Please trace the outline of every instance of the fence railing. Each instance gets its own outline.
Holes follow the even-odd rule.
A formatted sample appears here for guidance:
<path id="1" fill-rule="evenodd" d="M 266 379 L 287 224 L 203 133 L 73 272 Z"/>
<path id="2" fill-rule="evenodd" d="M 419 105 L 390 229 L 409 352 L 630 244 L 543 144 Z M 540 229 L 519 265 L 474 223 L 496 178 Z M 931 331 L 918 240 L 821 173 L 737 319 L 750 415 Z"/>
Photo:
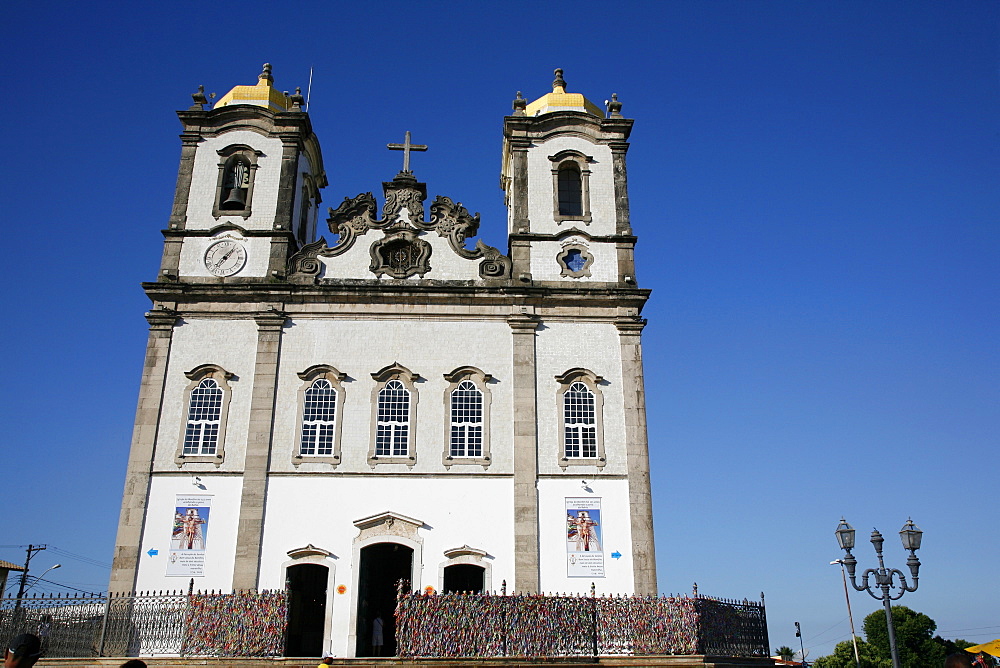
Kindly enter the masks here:
<path id="1" fill-rule="evenodd" d="M 599 596 L 591 595 L 507 595 L 504 587 L 500 594 L 429 594 L 400 592 L 396 612 L 396 642 L 400 657 L 520 657 L 632 655 L 709 655 L 740 657 L 768 657 L 768 642 L 764 604 L 696 596 Z M 288 615 L 288 595 L 285 591 L 191 592 L 55 595 L 0 599 L 0 638 L 11 638 L 26 631 L 41 636 L 45 657 L 145 656 L 280 656 L 284 653 Z"/>
<path id="2" fill-rule="evenodd" d="M 247 591 L 230 593 L 174 592 L 114 594 L 84 594 L 72 596 L 40 596 L 0 599 L 0 637 L 9 638 L 24 632 L 34 633 L 42 639 L 44 656 L 52 657 L 139 656 L 166 655 L 193 656 L 279 656 L 283 653 L 287 613 L 287 594 L 283 591 Z"/>
<path id="3" fill-rule="evenodd" d="M 737 657 L 769 657 L 769 649 L 764 602 L 739 602 L 700 596 L 608 596 L 584 595 L 508 595 L 503 591 L 499 594 L 481 593 L 430 594 L 400 591 L 396 613 L 396 641 L 400 657 L 541 657 L 623 655 L 690 655 L 703 654 Z"/>

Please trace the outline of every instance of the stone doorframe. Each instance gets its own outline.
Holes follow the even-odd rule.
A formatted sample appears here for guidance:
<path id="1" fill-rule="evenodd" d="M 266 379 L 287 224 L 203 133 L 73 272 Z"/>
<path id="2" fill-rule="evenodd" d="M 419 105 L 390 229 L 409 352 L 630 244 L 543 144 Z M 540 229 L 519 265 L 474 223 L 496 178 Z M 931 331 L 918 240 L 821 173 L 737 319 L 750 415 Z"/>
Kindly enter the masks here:
<path id="1" fill-rule="evenodd" d="M 444 551 L 445 560 L 439 564 L 438 577 L 438 592 L 444 592 L 444 572 L 447 567 L 461 564 L 477 566 L 484 570 L 483 581 L 483 593 L 493 591 L 492 580 L 492 564 L 489 560 L 493 558 L 484 550 L 472 547 L 466 544 L 461 547 L 449 549 Z"/>
<path id="2" fill-rule="evenodd" d="M 421 586 L 421 577 L 423 562 L 422 554 L 423 540 L 417 530 L 425 526 L 424 522 L 392 511 L 384 512 L 357 520 L 352 523 L 360 530 L 353 542 L 352 555 L 351 613 L 348 640 L 348 657 L 355 657 L 357 645 L 357 616 L 360 579 L 360 557 L 362 548 L 379 543 L 396 543 L 409 548 L 413 551 L 410 580 L 410 589 L 419 590 Z"/>
<path id="3" fill-rule="evenodd" d="M 281 564 L 281 583 L 287 583 L 287 572 L 290 567 L 307 564 L 316 564 L 328 568 L 328 574 L 325 607 L 325 614 L 323 638 L 323 653 L 330 652 L 332 645 L 332 627 L 334 594 L 336 579 L 336 566 L 335 561 L 337 557 L 329 551 L 316 547 L 310 543 L 304 547 L 294 549 L 287 552 L 289 559 Z"/>

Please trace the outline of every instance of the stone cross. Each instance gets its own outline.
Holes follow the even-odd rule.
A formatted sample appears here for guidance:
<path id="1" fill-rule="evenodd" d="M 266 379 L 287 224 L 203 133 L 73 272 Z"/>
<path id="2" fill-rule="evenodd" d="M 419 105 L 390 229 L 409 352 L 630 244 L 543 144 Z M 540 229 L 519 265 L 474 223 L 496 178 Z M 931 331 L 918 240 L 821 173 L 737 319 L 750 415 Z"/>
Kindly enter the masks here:
<path id="1" fill-rule="evenodd" d="M 404 152 L 403 168 L 403 172 L 410 173 L 409 165 L 410 155 L 410 151 L 419 151 L 421 152 L 429 150 L 427 145 L 415 145 L 411 143 L 411 135 L 410 131 L 406 131 L 404 144 L 394 143 L 387 144 L 387 148 L 391 150 L 400 150 Z"/>

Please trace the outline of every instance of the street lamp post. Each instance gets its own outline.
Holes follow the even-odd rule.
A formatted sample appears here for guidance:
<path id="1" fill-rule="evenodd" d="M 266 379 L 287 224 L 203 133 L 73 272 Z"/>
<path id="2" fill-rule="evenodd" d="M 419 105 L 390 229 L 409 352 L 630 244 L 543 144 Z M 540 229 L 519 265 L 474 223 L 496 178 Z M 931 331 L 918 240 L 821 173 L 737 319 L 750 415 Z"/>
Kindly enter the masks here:
<path id="1" fill-rule="evenodd" d="M 35 586 L 41 581 L 43 577 L 51 571 L 60 568 L 62 564 L 55 564 L 42 573 L 42 575 L 36 577 L 35 581 L 23 592 L 26 594 Z"/>
<path id="2" fill-rule="evenodd" d="M 882 549 L 884 539 L 878 530 L 873 530 L 870 539 L 876 551 L 879 564 L 878 569 L 868 569 L 863 572 L 860 586 L 856 580 L 855 573 L 857 562 L 851 552 L 855 543 L 855 531 L 843 517 L 835 532 L 839 546 L 846 552 L 841 564 L 846 567 L 852 586 L 858 591 L 865 591 L 876 600 L 880 600 L 884 603 L 893 668 L 900 668 L 893 621 L 891 615 L 891 601 L 901 598 L 906 591 L 915 592 L 918 586 L 918 574 L 920 563 L 914 552 L 921 546 L 922 531 L 909 519 L 899 533 L 904 549 L 909 551 L 907 563 L 913 582 L 912 587 L 908 584 L 904 573 L 897 569 L 887 569 L 884 564 Z M 874 576 L 874 588 L 881 590 L 877 596 L 869 582 L 869 576 Z M 890 590 L 898 587 L 900 591 L 894 595 L 890 594 Z M 897 585 L 895 578 L 899 580 Z"/>

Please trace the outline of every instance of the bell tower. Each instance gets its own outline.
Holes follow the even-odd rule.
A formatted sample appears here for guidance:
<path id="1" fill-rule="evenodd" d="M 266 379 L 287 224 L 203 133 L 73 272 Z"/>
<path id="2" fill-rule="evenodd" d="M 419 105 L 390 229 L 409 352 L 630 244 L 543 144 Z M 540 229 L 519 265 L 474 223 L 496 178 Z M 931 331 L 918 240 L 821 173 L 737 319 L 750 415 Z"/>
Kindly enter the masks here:
<path id="1" fill-rule="evenodd" d="M 512 116 L 505 117 L 502 186 L 506 193 L 510 247 L 514 279 L 521 282 L 556 281 L 613 283 L 623 287 L 635 287 L 634 252 L 635 239 L 630 225 L 625 157 L 633 121 L 623 117 L 616 94 L 607 103 L 607 114 L 579 93 L 567 93 L 562 69 L 556 69 L 551 92 L 530 103 L 518 92 Z"/>
<path id="2" fill-rule="evenodd" d="M 165 234 L 165 246 L 158 278 L 159 282 L 252 282 L 266 280 L 283 280 L 288 257 L 315 237 L 321 188 L 327 185 L 319 143 L 312 129 L 299 88 L 292 96 L 274 89 L 270 64 L 265 64 L 256 85 L 236 86 L 206 111 L 208 102 L 202 86 L 193 96 L 193 106 L 177 113 L 182 124 L 182 152 L 174 203 Z"/>

